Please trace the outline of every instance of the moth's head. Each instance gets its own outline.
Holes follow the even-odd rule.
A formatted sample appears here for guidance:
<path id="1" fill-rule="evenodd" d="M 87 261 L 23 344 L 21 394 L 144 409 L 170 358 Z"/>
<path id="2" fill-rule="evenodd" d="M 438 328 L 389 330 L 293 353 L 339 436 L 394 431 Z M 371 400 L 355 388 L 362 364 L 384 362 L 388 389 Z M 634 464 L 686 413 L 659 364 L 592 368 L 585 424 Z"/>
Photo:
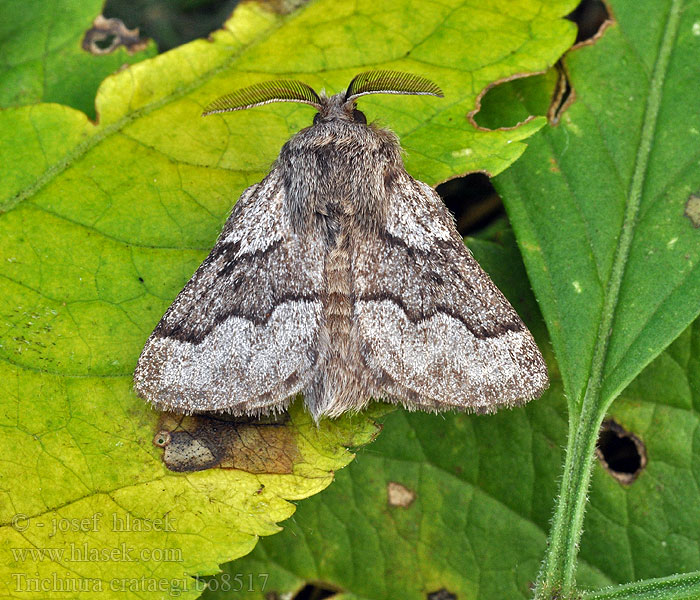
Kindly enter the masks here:
<path id="1" fill-rule="evenodd" d="M 342 93 L 336 94 L 328 98 L 321 92 L 320 99 L 320 104 L 318 108 L 318 112 L 314 115 L 313 124 L 315 125 L 337 121 L 343 121 L 357 123 L 366 124 L 367 120 L 363 112 L 357 109 L 357 104 L 354 99 L 346 100 L 346 93 Z"/>
<path id="2" fill-rule="evenodd" d="M 351 82 L 346 91 L 329 97 L 317 94 L 309 85 L 293 80 L 277 80 L 258 83 L 218 98 L 204 109 L 202 116 L 244 109 L 275 102 L 297 102 L 314 106 L 318 111 L 313 120 L 314 125 L 336 121 L 367 124 L 366 115 L 357 109 L 356 100 L 361 96 L 380 93 L 391 94 L 428 95 L 442 97 L 443 93 L 438 86 L 429 80 L 412 74 L 394 71 L 372 71 L 359 74 Z"/>

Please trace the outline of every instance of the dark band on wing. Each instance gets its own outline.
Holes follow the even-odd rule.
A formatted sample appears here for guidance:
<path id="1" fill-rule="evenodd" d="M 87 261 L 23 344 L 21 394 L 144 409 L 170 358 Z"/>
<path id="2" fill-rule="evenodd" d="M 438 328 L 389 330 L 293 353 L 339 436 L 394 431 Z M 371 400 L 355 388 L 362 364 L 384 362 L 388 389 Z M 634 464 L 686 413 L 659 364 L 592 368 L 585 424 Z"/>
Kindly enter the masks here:
<path id="1" fill-rule="evenodd" d="M 240 241 L 219 244 L 214 247 L 210 255 L 203 264 L 209 264 L 218 260 L 222 257 L 228 256 L 235 257 L 228 260 L 219 268 L 218 277 L 226 277 L 236 268 L 242 263 L 246 263 L 252 267 L 281 246 L 282 240 L 278 239 L 265 248 L 257 250 L 253 252 L 246 252 L 239 254 L 241 243 Z"/>
<path id="2" fill-rule="evenodd" d="M 419 323 L 439 314 L 444 314 L 460 322 L 477 339 L 497 338 L 509 332 L 519 333 L 526 330 L 524 323 L 472 256 L 456 232 L 445 239 L 429 236 L 429 247 L 415 247 L 410 238 L 394 235 L 385 229 L 378 232 L 378 238 L 368 241 L 371 250 L 359 256 L 355 265 L 358 278 L 355 291 L 357 301 L 374 302 L 388 301 L 400 308 L 410 322 Z M 405 277 L 404 273 L 411 273 L 411 277 Z"/>
<path id="3" fill-rule="evenodd" d="M 454 250 L 456 245 L 455 240 L 431 240 L 431 248 L 427 250 L 409 245 L 405 240 L 400 237 L 394 235 L 385 230 L 381 230 L 379 234 L 382 240 L 387 244 L 391 246 L 397 246 L 402 248 L 406 251 L 408 255 L 412 257 L 417 254 L 424 256 L 434 255 L 435 250 Z M 464 244 L 460 240 L 459 244 Z"/>
<path id="4" fill-rule="evenodd" d="M 281 305 L 293 302 L 314 303 L 319 300 L 319 296 L 310 294 L 304 295 L 287 294 L 275 299 L 270 310 L 263 312 L 237 309 L 232 308 L 224 312 L 217 313 L 213 322 L 209 323 L 206 327 L 195 330 L 192 328 L 190 319 L 186 317 L 170 324 L 163 319 L 153 332 L 155 336 L 163 338 L 167 337 L 195 345 L 200 343 L 220 324 L 230 318 L 236 317 L 244 319 L 258 326 L 263 326 L 269 321 L 275 309 Z"/>
<path id="5" fill-rule="evenodd" d="M 264 249 L 239 254 L 241 243 L 237 242 L 217 244 L 182 291 L 154 331 L 154 336 L 171 338 L 196 345 L 202 342 L 218 325 L 232 317 L 239 317 L 259 326 L 267 324 L 277 306 L 292 302 L 312 303 L 318 301 L 320 294 L 308 273 L 297 273 L 293 279 L 288 276 L 288 250 L 283 240 L 277 240 Z"/>
<path id="6" fill-rule="evenodd" d="M 471 321 L 463 315 L 445 306 L 435 305 L 428 311 L 419 311 L 410 309 L 400 296 L 384 292 L 372 294 L 366 294 L 357 298 L 357 301 L 372 302 L 390 301 L 401 309 L 411 323 L 417 323 L 429 319 L 437 314 L 444 314 L 460 322 L 478 339 L 486 339 L 499 337 L 509 332 L 521 332 L 526 329 L 524 323 L 518 318 L 508 321 L 483 324 Z"/>

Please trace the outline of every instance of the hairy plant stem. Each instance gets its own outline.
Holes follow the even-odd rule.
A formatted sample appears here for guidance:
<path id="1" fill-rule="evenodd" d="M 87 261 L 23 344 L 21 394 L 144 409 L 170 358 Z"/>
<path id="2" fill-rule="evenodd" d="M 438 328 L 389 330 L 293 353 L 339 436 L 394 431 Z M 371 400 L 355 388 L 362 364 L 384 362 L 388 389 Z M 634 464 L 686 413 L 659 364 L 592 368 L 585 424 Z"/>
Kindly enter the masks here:
<path id="1" fill-rule="evenodd" d="M 565 599 L 575 597 L 575 575 L 578 546 L 583 527 L 585 508 L 594 459 L 594 452 L 599 430 L 606 411 L 599 410 L 597 393 L 586 393 L 581 412 L 570 416 L 569 437 L 563 476 L 560 486 L 561 493 L 558 499 L 550 533 L 547 550 L 537 583 L 535 594 L 536 600 L 543 600 L 555 597 Z"/>

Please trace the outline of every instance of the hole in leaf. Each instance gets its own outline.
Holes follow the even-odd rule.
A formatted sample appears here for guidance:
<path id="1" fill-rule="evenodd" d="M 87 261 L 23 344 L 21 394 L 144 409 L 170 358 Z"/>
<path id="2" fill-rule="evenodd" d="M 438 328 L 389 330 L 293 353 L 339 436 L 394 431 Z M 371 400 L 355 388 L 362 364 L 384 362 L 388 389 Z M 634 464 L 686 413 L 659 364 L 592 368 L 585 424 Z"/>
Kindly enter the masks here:
<path id="1" fill-rule="evenodd" d="M 488 176 L 483 173 L 472 173 L 463 177 L 455 178 L 440 184 L 436 189 L 449 209 L 455 217 L 458 231 L 463 236 L 484 228 L 505 214 L 500 197 L 495 190 Z"/>
<path id="2" fill-rule="evenodd" d="M 580 3 L 566 18 L 577 24 L 578 31 L 575 43 L 578 44 L 595 38 L 602 30 L 606 22 L 611 20 L 609 12 L 605 4 L 602 0 L 582 0 Z"/>
<path id="3" fill-rule="evenodd" d="M 130 27 L 138 25 L 144 36 L 152 38 L 157 42 L 160 53 L 195 39 L 208 36 L 211 32 L 221 27 L 240 0 L 218 0 L 214 2 L 199 0 L 151 0 L 147 1 L 137 0 L 107 0 L 102 11 L 105 16 L 119 18 Z M 262 8 L 269 9 L 266 1 Z"/>
<path id="4" fill-rule="evenodd" d="M 521 75 L 499 81 L 487 87 L 482 93 L 478 101 L 478 107 L 468 114 L 468 119 L 477 127 L 489 130 L 514 128 L 527 121 L 535 115 L 546 114 L 552 104 L 552 95 L 550 91 L 555 85 L 558 79 L 558 73 L 555 68 L 544 73 Z"/>
<path id="5" fill-rule="evenodd" d="M 440 588 L 442 589 L 427 594 L 427 600 L 457 600 L 457 595 L 448 591 L 444 588 Z"/>
<path id="6" fill-rule="evenodd" d="M 558 124 L 563 113 L 574 99 L 573 92 L 565 66 L 562 60 L 558 60 L 554 68 L 557 74 L 557 79 L 553 93 L 551 102 L 547 113 L 547 117 L 550 124 L 554 126 Z"/>
<path id="7" fill-rule="evenodd" d="M 577 24 L 578 29 L 575 46 L 589 42 L 591 43 L 601 36 L 607 25 L 612 22 L 608 8 L 602 0 L 582 0 L 575 10 L 566 17 Z M 547 116 L 551 125 L 557 125 L 562 115 L 575 98 L 565 63 L 565 59 L 561 59 L 555 64 L 555 69 L 558 75 L 557 80 Z"/>
<path id="8" fill-rule="evenodd" d="M 628 485 L 633 483 L 647 464 L 646 448 L 640 438 L 625 429 L 612 419 L 607 419 L 601 426 L 596 450 L 596 454 L 603 467 L 616 479 L 621 483 Z"/>
<path id="9" fill-rule="evenodd" d="M 111 51 L 116 42 L 116 36 L 113 34 L 107 34 L 101 38 L 95 38 L 94 42 L 97 47 L 102 50 Z"/>
<path id="10" fill-rule="evenodd" d="M 159 447 L 165 447 L 169 445 L 171 441 L 171 436 L 169 431 L 161 431 L 156 434 L 153 440 L 153 444 Z"/>
<path id="11" fill-rule="evenodd" d="M 121 20 L 115 18 L 107 19 L 102 15 L 98 15 L 93 22 L 93 26 L 86 32 L 82 42 L 82 49 L 95 55 L 109 54 L 121 46 L 125 47 L 129 53 L 133 53 L 138 52 L 146 48 L 148 41 L 140 37 L 138 28 L 131 30 L 127 28 Z"/>
<path id="12" fill-rule="evenodd" d="M 331 598 L 337 595 L 338 589 L 332 587 L 328 584 L 316 582 L 317 583 L 311 583 L 306 585 L 295 595 L 293 600 L 322 600 L 327 598 Z"/>

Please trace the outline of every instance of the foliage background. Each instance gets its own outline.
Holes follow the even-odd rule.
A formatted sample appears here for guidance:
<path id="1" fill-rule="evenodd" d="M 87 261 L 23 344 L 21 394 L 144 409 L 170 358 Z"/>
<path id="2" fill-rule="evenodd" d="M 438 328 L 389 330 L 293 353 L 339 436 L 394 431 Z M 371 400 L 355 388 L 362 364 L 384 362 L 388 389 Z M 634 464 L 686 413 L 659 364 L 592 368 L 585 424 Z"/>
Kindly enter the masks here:
<path id="1" fill-rule="evenodd" d="M 563 277 L 551 284 L 557 273 L 589 273 L 606 260 L 589 254 L 579 243 L 580 225 L 612 250 L 619 235 L 611 225 L 621 222 L 643 132 L 645 88 L 622 110 L 614 102 L 640 82 L 654 82 L 654 57 L 675 10 L 685 14 L 671 47 L 693 49 L 698 2 L 667 2 L 645 12 L 621 0 L 613 9 L 623 27 L 613 28 L 592 52 L 577 52 L 564 64 L 572 71 L 576 101 L 558 129 L 551 128 L 528 141 L 530 148 L 515 166 L 495 180 L 510 214 L 560 361 L 565 360 L 563 381 L 509 225 L 495 222 L 468 244 L 532 329 L 548 357 L 553 383 L 546 396 L 524 408 L 490 417 L 410 415 L 399 410 L 381 418 L 385 429 L 376 442 L 360 450 L 357 460 L 335 474 L 335 482 L 324 493 L 301 502 L 281 533 L 260 540 L 251 554 L 226 566 L 205 596 L 226 598 L 241 580 L 241 596 L 262 597 L 425 598 L 444 590 L 443 597 L 528 598 L 545 549 L 567 440 L 567 422 L 579 415 L 587 349 L 595 345 L 597 310 L 605 297 L 604 284 Z M 635 365 L 645 365 L 683 329 L 678 339 L 625 388 L 609 414 L 644 441 L 650 462 L 635 484 L 623 487 L 598 465 L 594 466 L 585 530 L 577 563 L 577 583 L 583 589 L 700 569 L 697 433 L 699 325 L 685 326 L 698 311 L 696 234 L 682 213 L 682 201 L 700 187 L 695 178 L 698 123 L 687 112 L 696 70 L 675 51 L 671 63 L 674 102 L 663 103 L 652 163 L 661 173 L 642 182 L 676 212 L 659 214 L 642 240 L 652 240 L 661 263 L 638 261 L 637 298 L 623 300 L 632 324 L 665 280 L 677 276 L 679 263 L 662 249 L 685 252 L 687 288 L 678 296 L 679 310 L 650 317 L 662 333 L 642 342 Z M 178 479 L 162 479 L 154 496 L 152 484 L 132 496 L 109 492 L 109 478 L 143 475 L 112 471 L 101 446 L 113 423 L 129 422 L 129 431 L 119 431 L 114 444 L 133 443 L 135 452 L 148 447 L 150 468 L 159 469 L 158 452 L 149 447 L 153 424 L 145 412 L 134 413 L 120 398 L 128 396 L 129 379 L 106 380 L 120 368 L 108 363 L 123 354 L 98 359 L 99 379 L 55 377 L 46 367 L 40 377 L 25 381 L 7 364 L 5 397 L 35 398 L 39 389 L 49 404 L 5 411 L 6 444 L 26 449 L 24 462 L 5 461 L 4 475 L 38 503 L 86 482 L 122 511 L 137 513 L 143 498 L 153 498 L 145 514 L 159 504 L 182 503 Z M 242 532 L 237 514 L 199 513 L 199 504 L 181 505 L 182 517 L 194 512 L 203 525 L 190 543 L 174 535 L 167 543 L 196 556 L 205 537 L 217 538 L 200 563 L 189 561 L 184 572 L 210 573 L 233 546 L 252 547 L 257 533 L 274 533 L 274 522 L 290 514 L 292 508 L 280 501 L 264 525 Z M 478 122 L 494 128 L 514 124 L 529 114 L 545 114 L 557 76 L 553 70 L 542 76 L 495 88 L 485 99 Z M 226 211 L 230 199 L 221 197 L 187 225 L 193 244 L 167 257 L 172 277 L 157 293 L 161 301 L 147 309 L 155 315 L 167 304 L 168 288 L 176 289 L 206 251 L 209 233 Z M 301 437 L 310 436 L 308 450 L 325 459 L 325 474 L 298 498 L 327 485 L 330 473 L 350 459 L 336 443 L 358 445 L 374 435 L 371 421 L 344 423 L 339 432 L 313 432 L 298 414 Z M 94 114 L 91 99 L 100 80 L 128 58 L 125 54 L 95 73 L 91 85 L 48 85 L 19 100 L 5 96 L 4 106 L 56 100 Z M 163 31 L 163 47 L 177 46 L 176 33 L 196 10 L 214 19 L 228 11 L 230 5 L 186 2 L 143 5 Z M 49 229 L 4 205 L 5 260 L 15 259 L 27 237 L 36 256 L 56 254 L 58 245 L 36 245 Z M 114 264 L 82 263 L 66 251 L 31 281 L 44 286 L 49 279 L 62 298 L 61 281 L 80 272 L 91 275 Z M 6 311 L 4 336 L 18 347 L 41 340 L 16 330 L 34 314 L 24 306 L 21 317 Z M 544 254 L 558 250 L 562 255 L 547 265 L 534 231 L 547 221 L 556 229 Z M 433 182 L 455 174 L 454 167 L 436 168 L 408 151 L 414 172 L 432 172 Z M 20 430 L 56 452 L 33 463 L 34 446 L 13 435 L 20 414 Z M 286 111 L 270 138 L 281 144 L 283 130 L 303 125 L 305 116 Z M 416 496 L 408 506 L 392 506 L 387 490 L 397 482 Z M 101 385 L 114 401 L 107 412 L 101 402 L 82 403 L 92 385 Z M 232 482 L 221 477 L 216 490 L 208 484 L 197 492 L 223 500 Z M 397 105 L 379 101 L 375 106 L 391 124 L 400 119 Z M 86 497 L 79 517 L 102 506 L 99 494 Z M 154 564 L 125 565 L 124 575 L 153 572 Z M 169 28 L 162 16 L 178 4 L 184 13 Z M 71 424 L 93 423 L 93 437 L 77 436 Z M 151 281 L 163 272 L 162 261 L 152 274 L 137 260 L 137 271 Z M 577 296 L 574 282 L 587 291 L 599 284 L 601 297 Z M 143 333 L 128 324 L 118 335 L 133 341 Z M 122 15 L 135 4 L 107 7 L 106 14 Z M 682 145 L 671 122 L 680 123 L 689 140 Z M 564 202 L 585 195 L 598 201 L 589 205 Z M 662 24 L 650 34 L 636 19 Z M 254 181 L 264 167 L 255 163 L 247 176 Z M 28 285 L 9 262 L 9 277 Z M 191 38 L 213 28 L 211 20 L 200 30 L 190 29 Z M 6 493 L 5 515 L 18 512 Z M 56 541 L 24 538 L 32 547 Z M 602 127 L 599 139 L 592 141 L 588 130 Z M 4 77 L 5 90 L 16 89 L 16 81 Z M 71 89 L 81 89 L 81 97 L 60 95 Z M 123 16 L 130 27 L 141 24 L 135 17 Z M 90 237 L 79 241 L 90 257 Z M 52 514 L 72 516 L 70 506 Z M 260 573 L 270 574 L 262 591 Z M 130 130 L 137 138 L 149 128 Z M 162 538 L 141 543 L 163 545 Z M 621 376 L 635 377 L 634 367 Z"/>

